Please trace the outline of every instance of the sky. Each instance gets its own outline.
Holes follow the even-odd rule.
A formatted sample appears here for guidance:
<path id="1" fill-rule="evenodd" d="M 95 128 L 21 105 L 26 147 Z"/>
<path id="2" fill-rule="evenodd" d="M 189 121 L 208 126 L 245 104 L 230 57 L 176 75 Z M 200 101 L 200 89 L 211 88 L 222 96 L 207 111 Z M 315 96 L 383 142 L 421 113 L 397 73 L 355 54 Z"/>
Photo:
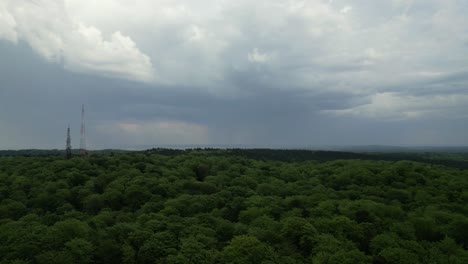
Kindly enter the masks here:
<path id="1" fill-rule="evenodd" d="M 427 146 L 468 146 L 468 8 L 468 0 L 196 0 L 0 0 L 0 149 L 51 148 L 64 148 L 67 125 L 72 129 L 72 148 L 79 148 L 81 104 L 85 104 L 88 149 L 146 147 L 174 145 L 241 145 L 261 147 L 304 147 L 370 145 Z"/>

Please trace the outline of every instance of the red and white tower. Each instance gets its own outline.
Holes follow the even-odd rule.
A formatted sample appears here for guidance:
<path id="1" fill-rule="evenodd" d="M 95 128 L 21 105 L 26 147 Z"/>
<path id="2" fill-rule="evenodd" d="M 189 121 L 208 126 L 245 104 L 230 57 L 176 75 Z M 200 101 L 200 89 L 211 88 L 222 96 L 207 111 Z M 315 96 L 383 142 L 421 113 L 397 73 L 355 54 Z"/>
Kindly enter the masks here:
<path id="1" fill-rule="evenodd" d="M 68 126 L 67 131 L 66 148 L 66 156 L 65 154 L 66 159 L 71 159 L 72 157 L 71 143 L 70 130 L 70 126 Z"/>
<path id="2" fill-rule="evenodd" d="M 81 116 L 81 120 L 80 139 L 80 147 L 79 154 L 82 156 L 87 156 L 88 154 L 87 150 L 86 149 L 86 135 L 84 115 L 85 115 L 84 104 L 82 106 Z"/>

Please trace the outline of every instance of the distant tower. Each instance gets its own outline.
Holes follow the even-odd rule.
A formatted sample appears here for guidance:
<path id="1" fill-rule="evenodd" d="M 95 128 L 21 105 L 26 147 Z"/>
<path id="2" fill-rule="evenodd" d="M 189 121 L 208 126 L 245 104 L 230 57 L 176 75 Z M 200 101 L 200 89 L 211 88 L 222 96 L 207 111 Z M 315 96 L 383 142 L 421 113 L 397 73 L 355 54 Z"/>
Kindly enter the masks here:
<path id="1" fill-rule="evenodd" d="M 66 159 L 71 159 L 72 155 L 71 146 L 70 127 L 71 126 L 68 126 L 67 131 L 66 148 Z"/>
<path id="2" fill-rule="evenodd" d="M 86 137 L 84 116 L 85 112 L 84 107 L 84 103 L 82 106 L 81 116 L 81 120 L 80 139 L 80 147 L 79 154 L 82 156 L 87 156 L 88 153 L 86 149 Z"/>

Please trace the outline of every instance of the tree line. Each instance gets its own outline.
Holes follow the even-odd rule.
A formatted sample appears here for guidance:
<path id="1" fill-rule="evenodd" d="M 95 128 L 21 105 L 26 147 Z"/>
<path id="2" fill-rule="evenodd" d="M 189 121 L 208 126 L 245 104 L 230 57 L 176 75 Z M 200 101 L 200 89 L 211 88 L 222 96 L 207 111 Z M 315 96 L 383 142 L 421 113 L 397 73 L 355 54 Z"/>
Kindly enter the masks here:
<path id="1" fill-rule="evenodd" d="M 29 157 L 0 157 L 0 263 L 266 263 L 468 263 L 468 171 L 426 163 L 410 161 L 390 161 L 357 159 L 320 161 L 302 158 L 294 152 L 283 151 L 282 155 L 291 157 L 284 159 L 272 158 L 262 152 L 257 152 L 256 157 L 239 153 L 212 149 L 204 150 L 161 152 L 154 150 L 144 152 L 97 155 L 67 160 L 59 156 Z"/>

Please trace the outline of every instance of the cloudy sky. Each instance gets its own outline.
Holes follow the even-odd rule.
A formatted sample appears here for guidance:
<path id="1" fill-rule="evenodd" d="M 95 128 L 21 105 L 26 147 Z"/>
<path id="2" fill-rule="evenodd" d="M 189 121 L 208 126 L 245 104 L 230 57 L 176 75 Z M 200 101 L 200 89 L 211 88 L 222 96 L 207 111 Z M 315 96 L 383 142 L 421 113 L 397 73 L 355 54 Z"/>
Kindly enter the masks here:
<path id="1" fill-rule="evenodd" d="M 71 125 L 73 147 L 78 148 L 81 104 L 86 104 L 87 143 L 90 149 L 144 145 L 153 146 L 180 144 L 239 144 L 271 147 L 280 146 L 365 145 L 468 145 L 468 0 L 456 0 L 181 0 L 0 0 L 0 149 L 41 148 L 63 148 L 65 144 L 66 126 Z"/>

